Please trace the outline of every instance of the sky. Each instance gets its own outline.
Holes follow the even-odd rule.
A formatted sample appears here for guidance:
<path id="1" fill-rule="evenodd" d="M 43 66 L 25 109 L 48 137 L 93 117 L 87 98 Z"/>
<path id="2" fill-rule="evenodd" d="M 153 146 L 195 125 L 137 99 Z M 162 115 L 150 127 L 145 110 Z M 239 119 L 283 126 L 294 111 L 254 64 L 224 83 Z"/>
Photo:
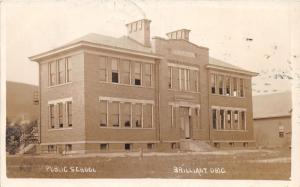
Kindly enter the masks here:
<path id="1" fill-rule="evenodd" d="M 117 37 L 127 34 L 125 24 L 139 19 L 146 18 L 151 20 L 151 36 L 157 36 L 166 37 L 166 33 L 174 30 L 183 28 L 190 29 L 190 42 L 209 48 L 210 56 L 261 74 L 253 79 L 253 94 L 267 94 L 290 90 L 291 69 L 290 38 L 291 31 L 290 4 L 283 1 L 207 1 L 187 0 L 183 1 L 159 0 L 78 0 L 29 0 L 25 1 L 17 0 L 5 1 L 2 11 L 2 17 L 5 26 L 6 72 L 7 80 L 38 85 L 38 64 L 30 61 L 27 57 L 50 50 L 89 33 L 97 33 Z"/>

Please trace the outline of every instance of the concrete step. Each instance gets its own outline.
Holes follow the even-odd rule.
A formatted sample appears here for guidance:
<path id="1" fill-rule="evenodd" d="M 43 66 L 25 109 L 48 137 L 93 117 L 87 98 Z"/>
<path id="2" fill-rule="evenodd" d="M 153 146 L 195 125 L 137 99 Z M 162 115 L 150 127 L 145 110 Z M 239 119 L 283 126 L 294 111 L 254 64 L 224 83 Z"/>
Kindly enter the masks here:
<path id="1" fill-rule="evenodd" d="M 215 150 L 215 148 L 210 145 L 209 144 L 209 143 L 205 141 L 196 140 L 192 140 L 186 139 L 188 140 L 184 139 L 186 140 L 181 140 L 180 143 L 180 150 L 185 151 L 196 151 L 194 152 L 208 151 Z"/>

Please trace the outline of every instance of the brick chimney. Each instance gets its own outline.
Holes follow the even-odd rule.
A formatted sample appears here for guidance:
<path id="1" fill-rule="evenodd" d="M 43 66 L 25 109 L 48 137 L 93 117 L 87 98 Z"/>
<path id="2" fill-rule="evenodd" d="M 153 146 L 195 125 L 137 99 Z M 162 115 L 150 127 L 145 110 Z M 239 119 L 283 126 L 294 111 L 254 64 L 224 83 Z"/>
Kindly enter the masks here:
<path id="1" fill-rule="evenodd" d="M 140 20 L 136 21 L 126 24 L 127 29 L 128 37 L 138 42 L 147 47 L 149 47 L 151 46 L 150 41 L 150 26 L 151 20 L 145 19 Z"/>
<path id="2" fill-rule="evenodd" d="M 170 32 L 165 35 L 167 35 L 169 39 L 182 39 L 188 41 L 189 41 L 189 34 L 190 30 L 186 29 L 181 29 L 179 30 L 175 30 L 177 31 Z"/>

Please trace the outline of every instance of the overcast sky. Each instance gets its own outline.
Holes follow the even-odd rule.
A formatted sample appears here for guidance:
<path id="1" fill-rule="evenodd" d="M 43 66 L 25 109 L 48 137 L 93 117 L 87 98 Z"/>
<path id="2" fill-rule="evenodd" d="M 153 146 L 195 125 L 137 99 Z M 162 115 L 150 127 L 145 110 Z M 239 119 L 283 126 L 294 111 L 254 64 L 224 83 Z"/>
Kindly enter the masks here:
<path id="1" fill-rule="evenodd" d="M 151 19 L 151 36 L 157 36 L 166 37 L 165 33 L 178 29 L 185 28 L 190 29 L 190 41 L 198 45 L 208 47 L 210 51 L 210 56 L 217 58 L 249 70 L 261 73 L 260 77 L 254 79 L 254 90 L 261 90 L 256 94 L 274 92 L 289 89 L 288 81 L 280 78 L 274 79 L 273 74 L 279 73 L 289 74 L 290 52 L 290 8 L 288 3 L 267 1 L 263 2 L 255 1 L 181 1 L 149 1 L 137 0 L 133 1 L 125 0 L 83 0 L 79 1 L 71 0 L 48 0 L 39 1 L 35 0 L 19 1 L 10 0 L 5 2 L 4 14 L 6 37 L 7 80 L 38 85 L 38 65 L 34 62 L 30 62 L 28 57 L 54 48 L 91 32 L 118 37 L 126 34 L 125 24 L 142 18 Z"/>

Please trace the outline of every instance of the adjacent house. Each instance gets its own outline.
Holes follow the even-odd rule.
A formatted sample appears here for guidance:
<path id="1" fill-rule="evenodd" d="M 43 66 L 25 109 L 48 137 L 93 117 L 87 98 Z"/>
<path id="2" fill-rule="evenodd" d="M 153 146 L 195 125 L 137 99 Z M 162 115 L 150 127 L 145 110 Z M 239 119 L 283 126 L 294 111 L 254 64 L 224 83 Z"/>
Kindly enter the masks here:
<path id="1" fill-rule="evenodd" d="M 92 33 L 52 50 L 30 57 L 31 60 L 39 63 L 40 91 L 40 119 L 41 123 L 40 148 L 41 152 L 79 152 L 118 151 L 142 149 L 161 151 L 179 149 L 182 141 L 197 141 L 206 142 L 217 147 L 230 146 L 251 146 L 255 144 L 253 133 L 252 110 L 252 97 L 251 78 L 257 74 L 218 60 L 209 57 L 209 49 L 195 44 L 189 41 L 190 30 L 182 29 L 167 33 L 167 38 L 157 37 L 150 37 L 150 20 L 144 19 L 126 24 L 128 35 L 118 38 L 111 37 Z"/>
<path id="2" fill-rule="evenodd" d="M 289 148 L 291 145 L 291 119 L 292 107 L 291 92 L 285 92 L 270 94 L 254 96 L 253 99 L 253 111 L 254 119 L 253 121 L 254 125 L 255 139 L 258 147 L 275 148 L 285 148 L 283 147 Z"/>

